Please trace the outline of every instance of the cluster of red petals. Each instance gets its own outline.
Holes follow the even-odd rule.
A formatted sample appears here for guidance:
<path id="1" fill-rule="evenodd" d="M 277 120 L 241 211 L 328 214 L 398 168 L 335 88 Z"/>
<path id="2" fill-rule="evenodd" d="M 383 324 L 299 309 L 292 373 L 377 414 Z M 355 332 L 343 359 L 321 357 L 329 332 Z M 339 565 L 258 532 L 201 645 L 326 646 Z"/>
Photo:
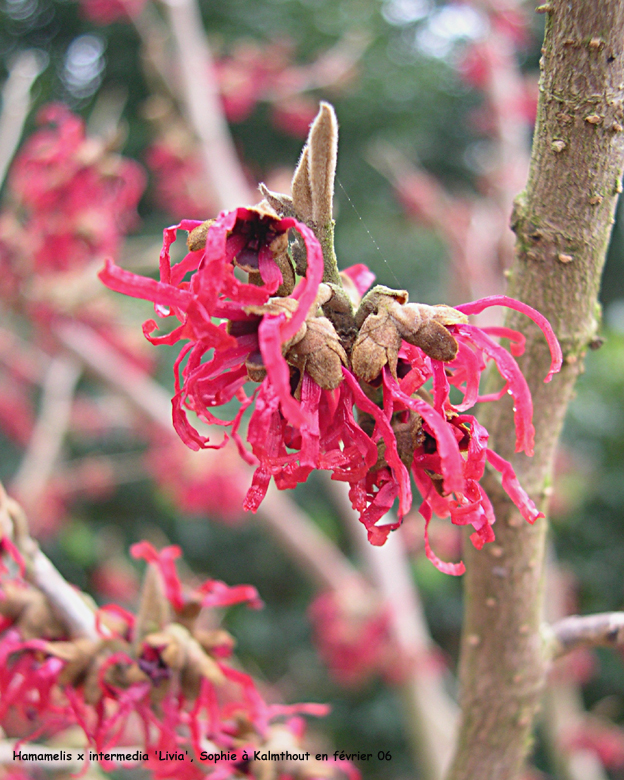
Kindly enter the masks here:
<path id="1" fill-rule="evenodd" d="M 127 22 L 139 16 L 148 0 L 79 0 L 80 10 L 84 17 L 98 25 L 104 26 L 117 21 Z"/>
<path id="2" fill-rule="evenodd" d="M 330 470 L 333 479 L 349 483 L 351 500 L 373 544 L 382 544 L 399 522 L 383 520 L 397 498 L 399 519 L 410 510 L 412 499 L 410 472 L 423 498 L 420 511 L 428 523 L 433 513 L 474 529 L 472 541 L 478 547 L 493 539 L 493 507 L 479 482 L 487 464 L 501 474 L 503 487 L 529 523 L 541 515 L 521 487 L 510 464 L 487 447 L 488 431 L 468 412 L 477 402 L 493 400 L 508 392 L 514 399 L 517 452 L 533 453 L 532 402 L 528 386 L 513 356 L 491 337 L 509 338 L 514 356 L 522 353 L 524 340 L 520 333 L 504 328 L 480 328 L 465 323 L 447 326 L 460 347 L 456 359 L 445 364 L 428 356 L 420 348 L 403 342 L 396 379 L 385 367 L 380 382 L 380 402 L 372 402 L 351 370 L 343 368 L 344 379 L 335 390 L 322 389 L 306 371 L 300 379 L 298 400 L 294 397 L 289 366 L 282 353 L 282 345 L 296 334 L 314 302 L 324 272 L 321 247 L 310 229 L 290 218 L 259 217 L 258 212 L 242 208 L 219 216 L 209 229 L 205 249 L 191 252 L 175 266 L 170 263 L 169 250 L 179 228 L 191 230 L 199 224 L 188 220 L 166 230 L 158 282 L 132 274 L 108 262 L 100 277 L 113 290 L 155 302 L 158 316 L 177 318 L 180 324 L 168 334 L 154 336 L 156 321 L 145 322 L 144 333 L 151 342 L 171 344 L 188 339 L 176 362 L 176 390 L 173 400 L 173 423 L 181 438 L 192 449 L 222 446 L 231 435 L 245 461 L 257 465 L 244 508 L 254 511 L 259 507 L 272 477 L 279 489 L 293 488 L 315 469 Z M 282 282 L 282 275 L 263 236 L 273 237 L 294 227 L 306 242 L 308 263 L 306 277 L 300 280 L 291 297 L 297 304 L 293 314 L 267 313 L 260 317 L 248 313 L 248 307 L 266 303 Z M 490 305 L 505 305 L 529 315 L 543 331 L 551 349 L 552 365 L 546 382 L 561 365 L 561 350 L 546 319 L 529 307 L 502 295 L 457 307 L 460 312 L 474 315 Z M 408 469 L 399 455 L 393 423 L 409 420 L 410 411 L 420 416 L 425 436 Z M 479 380 L 489 360 L 495 363 L 506 384 L 494 398 L 479 396 Z M 233 259 L 254 255 L 263 285 L 241 283 L 235 274 Z M 229 433 L 216 445 L 192 426 L 185 410 L 192 410 L 202 421 L 229 429 Z M 259 387 L 250 389 L 245 361 L 252 355 L 259 355 L 267 373 Z M 454 574 L 463 573 L 463 564 L 445 564 L 434 555 L 426 538 L 426 553 L 439 569 Z M 369 435 L 358 422 L 358 411 L 374 419 L 374 431 Z M 251 408 L 246 437 L 250 453 L 240 433 L 244 413 Z M 417 394 L 431 380 L 432 404 Z M 355 282 L 370 284 L 371 277 L 354 268 Z M 385 466 L 378 465 L 378 442 L 385 444 Z M 216 406 L 232 410 L 228 420 L 215 416 Z M 450 390 L 454 385 L 463 397 L 460 403 L 451 403 Z"/>
<path id="3" fill-rule="evenodd" d="M 367 601 L 351 599 L 348 592 L 326 591 L 319 594 L 312 603 L 308 611 L 314 633 L 314 641 L 320 656 L 337 682 L 347 688 L 359 688 L 378 673 L 389 679 L 392 673 L 397 671 L 397 656 L 388 631 L 388 613 L 375 603 L 370 593 L 361 593 Z"/>
<path id="4" fill-rule="evenodd" d="M 325 716 L 328 707 L 320 704 L 283 705 L 266 703 L 251 677 L 226 662 L 231 650 L 229 643 L 215 649 L 212 654 L 226 682 L 218 686 L 206 677 L 202 678 L 199 694 L 194 700 L 188 700 L 174 684 L 156 706 L 151 698 L 152 682 L 156 682 L 156 658 L 149 657 L 150 647 L 140 648 L 139 665 L 142 669 L 154 668 L 150 681 L 139 681 L 123 687 L 112 684 L 106 673 L 112 668 L 132 667 L 138 661 L 122 649 L 115 651 L 115 643 L 130 648 L 135 624 L 134 615 L 115 605 L 100 608 L 95 622 L 109 646 L 109 654 L 98 670 L 99 700 L 96 705 L 87 701 L 82 686 L 62 685 L 58 681 L 66 663 L 49 650 L 57 639 L 25 638 L 8 617 L 0 618 L 0 724 L 7 734 L 23 741 L 52 738 L 70 727 L 79 727 L 85 734 L 89 749 L 106 753 L 117 747 L 136 745 L 149 757 L 142 764 L 155 778 L 183 780 L 223 780 L 246 773 L 247 762 L 241 759 L 244 748 L 250 756 L 270 737 L 270 730 L 277 721 L 292 735 L 295 744 L 300 744 L 305 728 L 300 715 Z M 146 541 L 132 547 L 133 557 L 144 559 L 159 569 L 172 610 L 178 614 L 191 599 L 200 599 L 201 606 L 213 608 L 248 602 L 253 608 L 262 605 L 253 586 L 229 587 L 220 581 L 209 580 L 188 595 L 183 588 L 176 571 L 175 560 L 181 555 L 178 547 L 169 547 L 158 552 Z M 101 627 L 106 612 L 114 614 L 124 629 L 112 636 Z M 27 587 L 21 578 L 11 579 L 1 560 L 0 599 L 7 583 Z M 161 760 L 168 753 L 173 755 L 186 749 L 194 761 Z M 21 558 L 8 540 L 3 538 L 1 546 L 21 564 Z M 349 764 L 341 768 L 351 780 L 357 780 L 360 774 Z M 235 753 L 238 760 L 213 759 L 220 751 Z M 106 772 L 119 768 L 115 763 L 102 760 L 99 765 Z M 275 780 L 288 780 L 289 776 L 279 772 Z M 202 752 L 210 754 L 207 760 L 200 759 Z M 161 666 L 162 675 L 167 675 L 167 669 Z"/>
<path id="5" fill-rule="evenodd" d="M 24 279 L 56 272 L 76 270 L 105 255 L 116 256 L 125 234 L 137 221 L 136 207 L 146 184 L 144 170 L 135 162 L 106 150 L 101 141 L 86 138 L 84 122 L 63 105 L 53 104 L 43 108 L 38 117 L 41 127 L 23 145 L 11 169 L 8 180 L 9 208 L 2 216 L 0 224 L 0 261 L 3 275 Z M 5 278 L 1 286 L 6 289 L 8 285 Z"/>
<path id="6" fill-rule="evenodd" d="M 247 41 L 237 44 L 232 52 L 215 63 L 215 74 L 219 83 L 224 110 L 229 122 L 241 122 L 248 118 L 259 103 L 265 101 L 270 104 L 270 117 L 273 125 L 278 129 L 297 138 L 305 138 L 318 109 L 317 100 L 304 93 L 315 81 L 314 71 L 320 62 L 302 66 L 293 63 L 293 47 L 287 43 L 277 41 L 264 46 Z M 334 67 L 341 68 L 341 63 L 333 62 Z"/>
<path id="7" fill-rule="evenodd" d="M 249 475 L 249 467 L 241 461 L 236 452 L 229 448 L 221 451 L 204 450 L 203 455 L 189 451 L 172 432 L 172 436 L 160 436 L 154 439 L 145 456 L 145 463 L 148 471 L 164 494 L 178 510 L 186 514 L 206 516 L 226 524 L 235 524 L 243 519 L 242 507 L 245 496 L 244 484 Z"/>
<path id="8" fill-rule="evenodd" d="M 147 151 L 145 160 L 154 178 L 154 198 L 158 206 L 176 219 L 190 213 L 198 214 L 211 213 L 214 209 L 212 204 L 206 196 L 206 186 L 203 180 L 201 158 L 196 149 L 185 144 L 176 143 L 176 139 L 164 137 L 151 145 Z"/>

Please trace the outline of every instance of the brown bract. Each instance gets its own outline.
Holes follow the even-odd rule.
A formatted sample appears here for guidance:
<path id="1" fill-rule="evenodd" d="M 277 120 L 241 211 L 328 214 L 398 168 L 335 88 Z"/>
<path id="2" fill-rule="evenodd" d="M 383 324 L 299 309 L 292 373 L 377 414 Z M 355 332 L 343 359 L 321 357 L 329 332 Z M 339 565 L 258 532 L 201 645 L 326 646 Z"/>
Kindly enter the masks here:
<path id="1" fill-rule="evenodd" d="M 430 306 L 423 304 L 409 304 L 407 292 L 378 286 L 363 298 L 356 316 L 356 324 L 361 328 L 352 351 L 352 363 L 355 374 L 369 384 L 377 378 L 386 364 L 395 377 L 399 351 L 403 340 L 418 347 L 435 360 L 450 362 L 457 356 L 458 343 L 446 327 L 456 324 L 465 323 L 469 320 L 464 314 L 446 305 Z"/>
<path id="2" fill-rule="evenodd" d="M 305 323 L 305 334 L 285 355 L 287 362 L 301 371 L 301 376 L 305 370 L 310 376 L 322 389 L 329 390 L 335 389 L 343 381 L 342 366 L 348 364 L 347 355 L 331 322 L 324 316 L 309 318 Z"/>

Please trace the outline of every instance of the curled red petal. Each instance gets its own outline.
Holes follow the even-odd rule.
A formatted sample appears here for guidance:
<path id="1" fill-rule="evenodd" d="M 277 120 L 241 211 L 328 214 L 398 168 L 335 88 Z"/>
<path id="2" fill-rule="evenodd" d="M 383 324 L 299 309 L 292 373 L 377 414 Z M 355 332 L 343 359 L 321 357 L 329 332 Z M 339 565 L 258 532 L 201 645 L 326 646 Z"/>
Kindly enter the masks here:
<path id="1" fill-rule="evenodd" d="M 560 345 L 547 318 L 529 305 L 504 295 L 493 295 L 471 302 L 459 305 L 454 308 L 467 315 L 478 314 L 488 307 L 495 306 L 504 306 L 525 314 L 539 326 L 545 337 L 551 353 L 551 365 L 544 382 L 549 382 L 554 374 L 560 371 L 562 363 L 562 354 Z"/>
<path id="2" fill-rule="evenodd" d="M 307 266 L 306 277 L 298 283 L 291 296 L 300 302 L 297 310 L 290 319 L 284 322 L 281 333 L 283 341 L 287 341 L 295 335 L 303 323 L 317 295 L 319 286 L 323 278 L 324 264 L 321 245 L 311 229 L 304 224 L 288 217 L 280 222 L 281 227 L 293 227 L 302 235 L 307 251 Z"/>
<path id="3" fill-rule="evenodd" d="M 131 546 L 129 554 L 136 559 L 143 559 L 157 567 L 161 574 L 165 588 L 165 594 L 175 609 L 180 610 L 184 605 L 184 600 L 182 594 L 182 587 L 176 569 L 175 560 L 182 556 L 181 548 L 176 545 L 167 546 L 158 552 L 152 544 L 144 540 Z"/>
<path id="4" fill-rule="evenodd" d="M 276 317 L 265 316 L 259 326 L 258 334 L 260 347 L 268 377 L 275 391 L 279 398 L 283 414 L 293 425 L 298 426 L 307 423 L 307 418 L 298 401 L 291 395 L 290 382 L 290 369 L 282 354 L 283 326 L 284 316 L 280 315 Z"/>
<path id="5" fill-rule="evenodd" d="M 343 367 L 343 375 L 353 394 L 355 402 L 358 408 L 372 416 L 386 446 L 386 460 L 393 471 L 399 487 L 399 513 L 401 517 L 409 511 L 412 499 L 409 473 L 399 457 L 395 435 L 385 413 L 369 399 L 365 395 L 361 388 L 357 379 L 351 372 Z"/>
<path id="6" fill-rule="evenodd" d="M 501 473 L 503 488 L 518 509 L 525 520 L 532 524 L 538 519 L 545 517 L 544 513 L 539 511 L 520 483 L 511 464 L 496 453 L 488 449 L 486 457 L 488 461 L 495 469 Z"/>
<path id="7" fill-rule="evenodd" d="M 99 272 L 98 277 L 110 289 L 137 298 L 148 300 L 163 306 L 174 306 L 184 309 L 192 302 L 192 295 L 187 291 L 133 273 L 117 266 L 112 259 L 106 258 L 105 267 Z"/>
<path id="8" fill-rule="evenodd" d="M 442 561 L 433 551 L 430 545 L 428 528 L 432 517 L 432 511 L 427 498 L 425 498 L 419 508 L 419 512 L 423 517 L 425 521 L 425 525 L 424 538 L 426 555 L 429 561 L 441 572 L 454 576 L 462 576 L 465 572 L 465 566 L 463 562 L 455 563 Z"/>
<path id="9" fill-rule="evenodd" d="M 524 451 L 530 457 L 533 453 L 535 430 L 532 423 L 533 407 L 531 395 L 525 378 L 516 362 L 507 350 L 493 341 L 480 328 L 470 325 L 459 325 L 456 332 L 469 340 L 494 360 L 501 375 L 509 385 L 508 391 L 514 399 L 514 421 L 516 432 L 516 452 Z"/>
<path id="10" fill-rule="evenodd" d="M 229 586 L 224 582 L 217 580 L 208 580 L 197 589 L 197 593 L 202 596 L 202 607 L 225 607 L 247 602 L 251 608 L 258 609 L 263 608 L 263 603 L 255 587 L 248 585 Z"/>
<path id="11" fill-rule="evenodd" d="M 526 337 L 521 333 L 511 328 L 494 326 L 486 326 L 481 328 L 485 333 L 501 338 L 507 338 L 510 342 L 510 349 L 511 353 L 514 357 L 518 357 L 524 354 L 526 343 Z"/>
<path id="12" fill-rule="evenodd" d="M 449 493 L 456 491 L 461 491 L 464 487 L 463 462 L 456 439 L 450 426 L 445 419 L 425 401 L 417 397 L 406 396 L 388 370 L 384 368 L 384 388 L 397 400 L 420 415 L 428 426 L 437 442 L 437 449 L 439 454 L 445 491 Z"/>
<path id="13" fill-rule="evenodd" d="M 359 263 L 348 267 L 342 270 L 342 273 L 346 275 L 354 284 L 360 296 L 363 296 L 376 279 L 375 275 L 365 264 Z"/>

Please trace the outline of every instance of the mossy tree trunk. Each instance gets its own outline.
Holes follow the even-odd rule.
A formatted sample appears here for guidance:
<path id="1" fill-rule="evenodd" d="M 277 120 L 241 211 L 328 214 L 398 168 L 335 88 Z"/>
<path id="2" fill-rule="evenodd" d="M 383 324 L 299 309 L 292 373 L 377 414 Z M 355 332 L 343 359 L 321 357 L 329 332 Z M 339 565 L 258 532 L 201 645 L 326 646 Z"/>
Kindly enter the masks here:
<path id="1" fill-rule="evenodd" d="M 624 158 L 624 2 L 620 0 L 552 0 L 537 10 L 547 14 L 537 123 L 527 190 L 518 198 L 511 224 L 517 236 L 516 259 L 510 275 L 508 294 L 531 305 L 548 317 L 562 343 L 564 367 L 549 385 L 542 382 L 550 364 L 548 350 L 539 330 L 513 311 L 506 322 L 527 335 L 527 350 L 520 362 L 534 397 L 536 442 L 534 458 L 514 454 L 514 435 L 511 403 L 491 405 L 484 420 L 491 434 L 491 444 L 502 456 L 512 460 L 521 482 L 537 502 L 545 503 L 558 436 L 587 347 L 597 346 L 598 310 L 597 295 L 619 192 Z M 513 780 L 518 777 L 531 745 L 532 723 L 540 702 L 548 661 L 541 631 L 543 569 L 546 521 L 528 526 L 491 475 L 487 487 L 496 511 L 496 541 L 479 552 L 466 545 L 465 620 L 460 667 L 462 713 L 457 751 L 447 780 Z"/>

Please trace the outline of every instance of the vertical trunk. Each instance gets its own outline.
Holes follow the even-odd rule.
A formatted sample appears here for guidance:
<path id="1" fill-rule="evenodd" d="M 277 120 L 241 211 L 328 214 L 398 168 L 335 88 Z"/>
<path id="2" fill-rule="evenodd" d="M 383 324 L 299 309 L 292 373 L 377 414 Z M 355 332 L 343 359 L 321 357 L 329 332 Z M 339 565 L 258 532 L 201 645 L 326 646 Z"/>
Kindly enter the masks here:
<path id="1" fill-rule="evenodd" d="M 537 501 L 544 504 L 557 440 L 586 349 L 597 344 L 597 295 L 621 180 L 623 158 L 624 4 L 619 0 L 554 0 L 537 9 L 547 14 L 537 124 L 527 189 L 518 199 L 511 224 L 517 236 L 516 257 L 509 284 L 509 294 L 535 307 L 549 318 L 561 342 L 564 355 L 563 371 L 547 386 L 543 382 L 549 363 L 547 348 L 537 328 L 513 312 L 507 322 L 527 335 L 527 350 L 520 362 L 534 397 L 536 438 L 535 457 L 513 456 L 514 438 L 511 403 L 489 406 L 485 422 L 490 431 L 492 446 L 504 457 L 512 459 L 521 482 Z M 517 777 L 531 744 L 531 727 L 544 685 L 545 659 L 540 633 L 543 569 L 546 523 L 527 526 L 491 475 L 487 486 L 496 511 L 496 542 L 479 551 L 467 549 L 465 584 L 466 613 L 460 668 L 462 714 L 458 747 L 448 780 L 512 780 Z"/>

